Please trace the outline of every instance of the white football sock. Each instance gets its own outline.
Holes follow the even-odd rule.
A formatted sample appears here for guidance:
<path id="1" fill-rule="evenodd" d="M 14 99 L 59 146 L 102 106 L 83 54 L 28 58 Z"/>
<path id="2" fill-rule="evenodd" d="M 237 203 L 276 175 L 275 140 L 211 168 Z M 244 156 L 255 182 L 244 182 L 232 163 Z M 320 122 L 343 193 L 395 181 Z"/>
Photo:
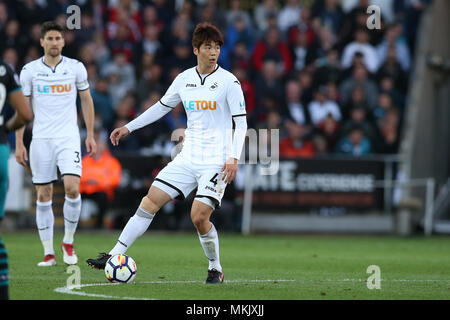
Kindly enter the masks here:
<path id="1" fill-rule="evenodd" d="M 72 244 L 74 239 L 74 234 L 76 230 L 81 212 L 81 195 L 78 195 L 78 197 L 74 199 L 65 196 L 65 199 L 63 207 L 64 223 L 65 228 L 65 232 L 63 242 L 68 244 Z"/>
<path id="2" fill-rule="evenodd" d="M 36 223 L 38 230 L 39 236 L 44 248 L 44 255 L 50 254 L 54 255 L 53 240 L 54 218 L 52 207 L 52 200 L 45 202 L 36 201 Z"/>
<path id="3" fill-rule="evenodd" d="M 113 249 L 108 253 L 111 255 L 124 254 L 127 250 L 134 242 L 137 238 L 144 234 L 150 225 L 155 215 L 155 214 L 150 213 L 140 207 L 139 207 L 134 215 L 130 218 L 125 227 L 120 235 L 117 243 Z"/>
<path id="4" fill-rule="evenodd" d="M 222 268 L 220 264 L 219 249 L 219 244 L 217 231 L 214 225 L 211 222 L 212 226 L 208 234 L 202 235 L 198 234 L 200 241 L 206 256 L 209 261 L 209 270 L 214 269 L 218 270 L 218 271 L 222 272 Z"/>

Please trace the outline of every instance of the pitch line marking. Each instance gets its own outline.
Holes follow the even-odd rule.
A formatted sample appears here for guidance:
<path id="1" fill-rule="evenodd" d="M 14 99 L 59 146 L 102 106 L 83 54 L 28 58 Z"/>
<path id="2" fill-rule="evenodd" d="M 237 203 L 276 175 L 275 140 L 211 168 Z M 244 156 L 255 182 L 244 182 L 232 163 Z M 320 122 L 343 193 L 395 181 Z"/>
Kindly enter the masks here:
<path id="1" fill-rule="evenodd" d="M 154 298 L 131 297 L 127 297 L 116 296 L 101 294 L 89 293 L 82 291 L 75 290 L 72 288 L 65 287 L 59 287 L 54 289 L 54 291 L 59 293 L 90 297 L 99 298 L 112 299 L 135 300 L 159 300 Z M 204 281 L 192 280 L 175 280 L 173 281 L 154 281 L 136 282 L 136 284 L 166 284 L 189 283 L 204 283 Z M 297 280 L 277 279 L 279 280 L 225 280 L 224 283 L 250 283 L 273 282 L 293 282 Z M 93 283 L 89 284 L 80 284 L 80 288 L 99 286 L 124 285 L 119 283 Z"/>

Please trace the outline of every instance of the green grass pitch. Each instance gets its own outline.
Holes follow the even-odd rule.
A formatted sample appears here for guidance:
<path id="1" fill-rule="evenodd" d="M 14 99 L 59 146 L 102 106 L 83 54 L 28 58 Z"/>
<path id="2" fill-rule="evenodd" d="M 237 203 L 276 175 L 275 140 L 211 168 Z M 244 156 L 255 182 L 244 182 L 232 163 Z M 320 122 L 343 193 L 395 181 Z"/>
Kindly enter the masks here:
<path id="1" fill-rule="evenodd" d="M 85 258 L 96 257 L 99 251 L 110 251 L 120 232 L 93 232 L 81 231 L 76 234 L 75 243 L 79 259 L 81 288 L 69 290 L 65 287 L 68 279 L 72 274 L 67 273 L 67 267 L 62 261 L 62 253 L 59 247 L 62 236 L 60 232 L 55 232 L 55 247 L 58 265 L 54 267 L 40 268 L 35 265 L 42 259 L 43 252 L 37 232 L 4 233 L 3 238 L 9 254 L 10 270 L 10 299 L 29 299 L 133 299 L 194 300 L 255 300 L 344 299 L 348 300 L 375 299 L 395 300 L 400 299 L 450 299 L 450 238 L 437 236 L 429 238 L 419 237 L 404 238 L 381 236 L 256 235 L 245 237 L 240 235 L 219 233 L 221 260 L 225 276 L 225 284 L 217 286 L 205 286 L 207 263 L 196 233 L 162 233 L 149 231 L 135 242 L 127 253 L 135 259 L 138 269 L 134 284 L 110 285 L 105 278 L 103 271 L 92 269 L 86 265 Z M 369 277 L 366 269 L 371 265 L 379 266 L 381 273 L 381 288 L 369 290 L 366 281 Z"/>

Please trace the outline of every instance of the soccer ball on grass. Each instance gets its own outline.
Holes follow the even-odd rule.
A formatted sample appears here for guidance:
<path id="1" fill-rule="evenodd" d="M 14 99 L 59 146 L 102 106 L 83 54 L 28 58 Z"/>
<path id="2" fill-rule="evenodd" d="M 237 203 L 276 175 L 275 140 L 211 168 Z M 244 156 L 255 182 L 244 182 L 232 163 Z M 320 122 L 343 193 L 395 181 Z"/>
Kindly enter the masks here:
<path id="1" fill-rule="evenodd" d="M 104 270 L 106 278 L 111 282 L 116 283 L 129 283 L 133 281 L 136 275 L 137 268 L 135 261 L 131 257 L 124 254 L 118 254 L 110 257 L 107 262 Z"/>

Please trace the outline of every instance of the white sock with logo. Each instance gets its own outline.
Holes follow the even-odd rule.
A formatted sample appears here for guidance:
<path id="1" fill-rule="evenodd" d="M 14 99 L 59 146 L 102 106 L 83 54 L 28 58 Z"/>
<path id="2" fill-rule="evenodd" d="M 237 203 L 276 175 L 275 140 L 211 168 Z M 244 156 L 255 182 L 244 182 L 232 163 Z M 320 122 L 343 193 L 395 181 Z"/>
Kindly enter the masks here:
<path id="1" fill-rule="evenodd" d="M 39 236 L 44 248 L 44 255 L 52 254 L 53 255 L 55 254 L 53 246 L 53 238 L 54 220 L 54 216 L 52 208 L 52 200 L 45 202 L 36 201 L 36 223 L 38 230 Z"/>
<path id="2" fill-rule="evenodd" d="M 76 230 L 80 216 L 81 212 L 81 206 L 82 202 L 81 199 L 81 195 L 78 195 L 78 197 L 74 199 L 65 196 L 65 199 L 63 207 L 64 223 L 65 228 L 65 232 L 63 242 L 67 244 L 73 244 L 74 238 L 74 234 Z"/>
<path id="3" fill-rule="evenodd" d="M 119 237 L 118 241 L 114 248 L 108 253 L 111 255 L 124 254 L 127 250 L 134 242 L 137 238 L 144 234 L 150 225 L 155 215 L 139 207 L 134 215 L 130 218 Z"/>
<path id="4" fill-rule="evenodd" d="M 205 253 L 205 254 L 209 261 L 209 270 L 214 269 L 218 271 L 222 272 L 222 268 L 220 264 L 218 234 L 215 226 L 211 223 L 212 227 L 208 233 L 204 235 L 200 235 L 198 232 L 199 239 Z"/>

